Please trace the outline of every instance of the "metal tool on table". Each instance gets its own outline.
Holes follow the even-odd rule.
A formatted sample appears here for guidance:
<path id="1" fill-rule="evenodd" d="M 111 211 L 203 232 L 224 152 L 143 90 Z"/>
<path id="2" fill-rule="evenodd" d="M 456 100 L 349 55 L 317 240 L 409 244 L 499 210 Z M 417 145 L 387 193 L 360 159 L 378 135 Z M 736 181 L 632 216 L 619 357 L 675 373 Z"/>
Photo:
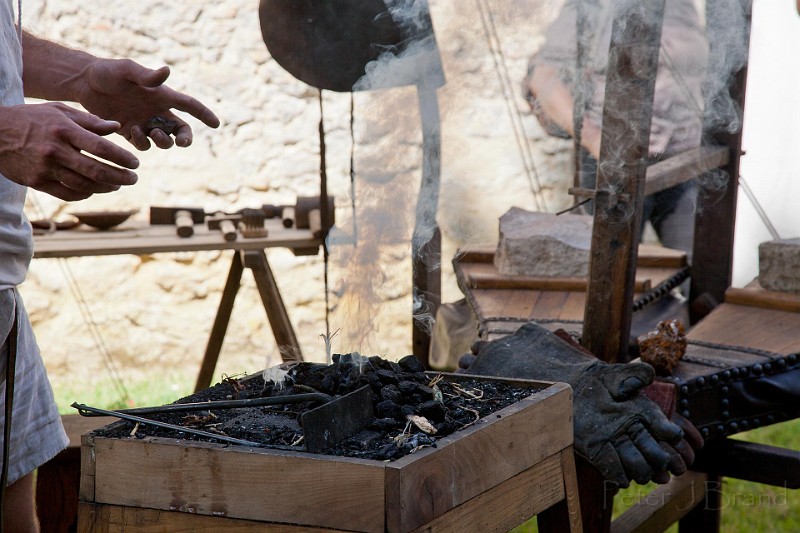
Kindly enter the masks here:
<path id="1" fill-rule="evenodd" d="M 177 413 L 221 409 L 247 408 L 318 401 L 321 405 L 302 414 L 301 420 L 306 448 L 309 452 L 315 453 L 356 433 L 371 423 L 374 417 L 369 385 L 336 398 L 320 392 L 236 400 L 200 402 L 118 410 L 114 411 L 99 409 L 76 403 L 71 404 L 83 416 L 112 416 L 131 421 L 219 440 L 231 443 L 250 446 L 261 446 L 261 444 L 167 423 L 150 420 L 139 415 L 147 415 Z"/>
<path id="2" fill-rule="evenodd" d="M 191 237 L 194 233 L 194 225 L 206 223 L 210 229 L 221 231 L 225 240 L 230 242 L 237 239 L 237 225 L 242 217 L 241 213 L 226 213 L 221 211 L 207 212 L 202 208 L 192 207 L 170 207 L 150 206 L 150 225 L 174 225 L 178 236 L 185 238 Z"/>

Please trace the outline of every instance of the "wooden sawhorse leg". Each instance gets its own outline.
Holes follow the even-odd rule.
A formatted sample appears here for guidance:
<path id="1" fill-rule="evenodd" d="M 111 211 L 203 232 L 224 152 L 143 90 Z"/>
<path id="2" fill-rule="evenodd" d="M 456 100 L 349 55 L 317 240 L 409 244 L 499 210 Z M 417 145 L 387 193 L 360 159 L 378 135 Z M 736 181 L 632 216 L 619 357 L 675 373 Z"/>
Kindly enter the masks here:
<path id="1" fill-rule="evenodd" d="M 243 270 L 248 267 L 252 272 L 279 350 L 283 361 L 295 360 L 302 361 L 302 354 L 295 333 L 264 250 L 240 250 L 234 252 L 232 263 L 210 335 L 195 387 L 195 392 L 209 387 L 219 356 L 232 312 L 234 301 L 239 289 Z"/>

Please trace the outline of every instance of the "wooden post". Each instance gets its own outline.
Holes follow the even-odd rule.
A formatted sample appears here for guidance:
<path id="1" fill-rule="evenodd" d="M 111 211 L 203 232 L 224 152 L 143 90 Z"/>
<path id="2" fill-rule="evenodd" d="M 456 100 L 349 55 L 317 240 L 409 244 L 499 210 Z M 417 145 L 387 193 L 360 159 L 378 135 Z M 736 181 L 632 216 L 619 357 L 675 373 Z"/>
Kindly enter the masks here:
<path id="1" fill-rule="evenodd" d="M 724 132 L 715 134 L 708 142 L 712 144 L 726 146 L 730 152 L 728 164 L 720 168 L 728 180 L 722 188 L 703 187 L 703 176 L 699 181 L 691 280 L 690 301 L 693 302 L 702 296 L 704 301 L 709 302 L 704 306 L 694 306 L 690 317 L 693 324 L 705 316 L 701 309 L 707 312 L 716 304 L 723 302 L 725 290 L 730 286 L 732 277 L 733 249 L 742 136 L 742 127 L 735 133 Z M 747 71 L 746 62 L 735 74 L 730 89 L 730 94 L 736 106 L 743 114 Z M 727 23 L 714 14 L 725 9 L 720 0 L 709 0 L 707 7 L 708 31 L 710 36 L 714 35 L 715 29 L 721 33 L 726 33 L 718 25 Z M 709 38 L 709 64 L 719 63 L 728 51 L 728 43 L 717 39 Z M 751 22 L 751 0 L 744 0 L 748 29 Z M 744 35 L 745 49 L 749 49 L 749 30 Z"/>
<path id="2" fill-rule="evenodd" d="M 628 347 L 638 243 L 641 231 L 642 206 L 648 154 L 653 101 L 664 7 L 664 0 L 648 2 L 623 2 L 616 9 L 608 65 L 600 155 L 598 169 L 588 291 L 583 330 L 582 344 L 601 359 L 608 362 L 625 361 Z"/>

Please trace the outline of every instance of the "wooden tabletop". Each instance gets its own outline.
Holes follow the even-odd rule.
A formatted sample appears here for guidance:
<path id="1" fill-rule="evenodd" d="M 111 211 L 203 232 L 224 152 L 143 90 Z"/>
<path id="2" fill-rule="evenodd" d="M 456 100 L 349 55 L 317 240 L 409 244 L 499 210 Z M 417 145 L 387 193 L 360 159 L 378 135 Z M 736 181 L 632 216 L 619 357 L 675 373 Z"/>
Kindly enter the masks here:
<path id="1" fill-rule="evenodd" d="M 42 235 L 34 235 L 34 258 L 50 258 L 128 254 L 138 255 L 165 252 L 196 251 L 230 249 L 242 250 L 281 247 L 302 250 L 314 250 L 322 244 L 319 239 L 314 238 L 310 230 L 284 228 L 280 221 L 268 219 L 265 224 L 268 230 L 268 236 L 261 238 L 244 238 L 240 233 L 235 241 L 226 241 L 219 230 L 209 230 L 207 226 L 198 224 L 194 226 L 194 235 L 187 238 L 178 237 L 174 226 L 166 225 L 150 225 L 146 222 L 130 221 L 109 230 L 98 230 L 84 225 L 68 230 L 60 230 Z"/>
<path id="2" fill-rule="evenodd" d="M 537 278 L 501 275 L 493 265 L 495 245 L 474 246 L 461 251 L 454 263 L 457 281 L 479 323 L 481 339 L 491 340 L 511 333 L 527 321 L 537 319 L 546 327 L 562 327 L 566 324 L 582 321 L 586 300 L 587 279 L 578 278 Z M 687 264 L 684 252 L 644 244 L 639 251 L 639 266 L 637 270 L 635 291 L 638 295 L 655 287 L 682 269 Z"/>

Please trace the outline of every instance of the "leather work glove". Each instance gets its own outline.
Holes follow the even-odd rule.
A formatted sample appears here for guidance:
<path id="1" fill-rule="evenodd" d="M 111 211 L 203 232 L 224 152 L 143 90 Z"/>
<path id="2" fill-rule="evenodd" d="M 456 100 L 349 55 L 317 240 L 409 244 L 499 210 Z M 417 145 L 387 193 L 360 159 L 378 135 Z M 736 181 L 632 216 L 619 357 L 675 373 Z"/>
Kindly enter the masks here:
<path id="1" fill-rule="evenodd" d="M 567 340 L 530 321 L 510 336 L 476 346 L 478 353 L 465 372 L 477 375 L 565 382 L 573 387 L 574 450 L 600 471 L 608 481 L 624 488 L 633 480 L 642 485 L 650 481 L 667 482 L 670 474 L 682 474 L 694 458 L 693 443 L 684 439 L 684 429 L 670 421 L 654 402 L 639 392 L 654 380 L 654 369 L 646 363 L 608 364 L 600 361 L 576 343 Z M 699 435 L 694 429 L 692 436 Z"/>

